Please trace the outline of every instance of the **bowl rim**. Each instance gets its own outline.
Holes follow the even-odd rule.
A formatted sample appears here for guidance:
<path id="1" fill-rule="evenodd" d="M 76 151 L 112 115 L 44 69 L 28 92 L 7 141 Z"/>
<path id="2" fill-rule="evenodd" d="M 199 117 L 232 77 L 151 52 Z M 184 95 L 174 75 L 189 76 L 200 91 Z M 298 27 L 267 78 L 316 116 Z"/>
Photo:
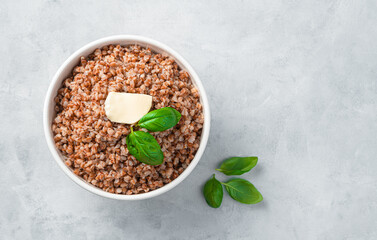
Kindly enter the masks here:
<path id="1" fill-rule="evenodd" d="M 208 140 L 210 128 L 210 111 L 207 96 L 205 90 L 199 77 L 189 63 L 179 54 L 174 50 L 162 43 L 153 39 L 142 36 L 134 35 L 115 35 L 106 37 L 90 42 L 77 50 L 65 60 L 63 64 L 59 68 L 53 77 L 48 88 L 44 103 L 43 116 L 43 124 L 45 136 L 49 150 L 58 165 L 68 177 L 80 186 L 90 192 L 103 197 L 119 200 L 139 200 L 151 198 L 167 192 L 175 187 L 180 183 L 191 173 L 198 163 L 202 156 L 206 147 Z M 125 195 L 110 193 L 103 190 L 92 185 L 76 175 L 73 172 L 64 162 L 55 146 L 52 134 L 51 123 L 49 120 L 49 114 L 51 110 L 52 101 L 55 97 L 54 87 L 58 84 L 60 86 L 65 77 L 61 75 L 64 74 L 67 66 L 81 57 L 85 51 L 102 47 L 109 44 L 121 44 L 120 41 L 133 41 L 141 46 L 150 46 L 161 49 L 174 58 L 180 66 L 186 70 L 190 74 L 191 79 L 198 89 L 200 93 L 201 102 L 203 107 L 204 121 L 201 139 L 199 148 L 194 158 L 189 165 L 176 179 L 160 188 L 146 193 L 131 195 Z"/>

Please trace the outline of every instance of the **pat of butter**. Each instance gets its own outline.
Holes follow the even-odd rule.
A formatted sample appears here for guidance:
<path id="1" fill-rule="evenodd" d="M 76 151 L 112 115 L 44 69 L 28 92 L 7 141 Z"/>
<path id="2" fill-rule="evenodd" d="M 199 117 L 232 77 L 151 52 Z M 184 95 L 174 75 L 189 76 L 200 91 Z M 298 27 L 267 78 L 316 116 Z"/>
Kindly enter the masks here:
<path id="1" fill-rule="evenodd" d="M 128 93 L 120 92 L 110 92 L 107 97 L 105 103 L 105 111 L 108 119 L 114 122 L 121 123 L 131 124 L 135 123 L 139 120 L 146 114 L 148 113 L 152 105 L 152 96 L 143 94 Z"/>

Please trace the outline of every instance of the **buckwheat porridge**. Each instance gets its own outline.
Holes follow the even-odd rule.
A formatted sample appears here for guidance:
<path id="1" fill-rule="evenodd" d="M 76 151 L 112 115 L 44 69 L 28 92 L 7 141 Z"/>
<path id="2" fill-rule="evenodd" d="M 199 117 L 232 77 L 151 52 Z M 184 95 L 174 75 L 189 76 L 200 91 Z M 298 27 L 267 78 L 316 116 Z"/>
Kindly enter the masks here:
<path id="1" fill-rule="evenodd" d="M 87 57 L 81 57 L 80 63 L 73 69 L 72 76 L 64 80 L 55 99 L 56 104 L 55 108 L 57 115 L 53 121 L 52 128 L 56 146 L 65 157 L 65 164 L 71 168 L 74 173 L 93 185 L 111 193 L 122 194 L 138 194 L 154 190 L 163 186 L 178 177 L 187 167 L 193 159 L 199 147 L 204 119 L 198 90 L 193 84 L 188 73 L 180 69 L 172 58 L 153 52 L 149 49 L 135 45 L 127 46 L 119 46 L 109 45 L 95 51 Z M 151 133 L 159 143 L 164 154 L 164 163 L 157 166 L 147 165 L 136 160 L 128 151 L 126 145 L 126 137 L 130 131 L 130 125 L 111 122 L 105 115 L 104 103 L 109 92 L 141 93 L 151 95 L 153 99 L 151 110 L 166 107 L 172 107 L 181 113 L 182 117 L 176 126 L 166 131 Z"/>

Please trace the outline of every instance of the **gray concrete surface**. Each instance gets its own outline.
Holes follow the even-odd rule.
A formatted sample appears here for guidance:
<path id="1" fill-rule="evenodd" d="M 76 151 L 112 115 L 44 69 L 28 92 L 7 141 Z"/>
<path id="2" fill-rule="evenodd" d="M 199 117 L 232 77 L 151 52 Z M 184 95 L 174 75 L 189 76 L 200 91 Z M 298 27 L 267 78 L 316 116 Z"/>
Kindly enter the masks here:
<path id="1" fill-rule="evenodd" d="M 297 1 L 293 0 L 212 1 L 79 1 L 5 0 L 0 3 L 0 111 L 1 115 L 0 140 L 0 239 L 267 239 L 377 239 L 377 2 L 373 0 L 358 1 L 344 0 Z M 47 148 L 42 129 L 42 105 L 47 88 L 54 73 L 68 56 L 83 45 L 93 40 L 115 34 L 137 34 L 154 38 L 167 44 L 180 53 L 191 63 L 201 78 L 209 96 L 213 119 L 209 143 L 201 162 L 187 179 L 176 188 L 162 196 L 140 202 L 123 202 L 101 198 L 85 191 L 75 184 L 58 168 Z M 263 203 L 256 205 L 242 205 L 225 196 L 221 209 L 212 209 L 207 206 L 201 194 L 201 186 L 224 158 L 236 155 L 258 155 L 260 160 L 255 170 L 244 176 L 255 184 L 265 197 Z M 225 176 L 219 173 L 218 177 L 224 181 Z"/>

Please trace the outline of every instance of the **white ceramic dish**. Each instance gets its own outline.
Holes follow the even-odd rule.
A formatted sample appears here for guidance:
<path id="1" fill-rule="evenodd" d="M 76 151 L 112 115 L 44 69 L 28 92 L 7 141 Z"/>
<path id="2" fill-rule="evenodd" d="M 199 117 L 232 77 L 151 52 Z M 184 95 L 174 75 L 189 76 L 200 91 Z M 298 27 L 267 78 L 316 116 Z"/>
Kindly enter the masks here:
<path id="1" fill-rule="evenodd" d="M 192 171 L 198 163 L 205 149 L 209 135 L 210 125 L 210 113 L 209 106 L 206 94 L 201 82 L 198 76 L 186 60 L 180 55 L 169 47 L 155 40 L 140 36 L 128 35 L 117 35 L 100 39 L 92 42 L 84 46 L 71 55 L 62 65 L 58 70 L 52 80 L 47 93 L 44 106 L 43 118 L 44 130 L 47 143 L 52 154 L 57 163 L 64 172 L 67 175 L 76 183 L 85 189 L 91 192 L 104 197 L 120 200 L 139 200 L 154 197 L 162 194 L 172 189 L 185 179 Z M 58 149 L 56 149 L 51 128 L 52 121 L 56 114 L 54 110 L 55 104 L 54 100 L 63 80 L 70 75 L 73 69 L 79 62 L 80 56 L 87 56 L 95 50 L 109 44 L 122 45 L 137 44 L 144 47 L 148 47 L 155 52 L 168 54 L 173 57 L 179 66 L 190 74 L 191 79 L 198 89 L 200 93 L 204 116 L 204 122 L 200 145 L 195 157 L 185 171 L 170 183 L 156 190 L 146 193 L 131 195 L 122 195 L 109 193 L 86 182 L 81 178 L 74 174 L 70 168 L 66 166 L 63 160 L 64 158 Z"/>

